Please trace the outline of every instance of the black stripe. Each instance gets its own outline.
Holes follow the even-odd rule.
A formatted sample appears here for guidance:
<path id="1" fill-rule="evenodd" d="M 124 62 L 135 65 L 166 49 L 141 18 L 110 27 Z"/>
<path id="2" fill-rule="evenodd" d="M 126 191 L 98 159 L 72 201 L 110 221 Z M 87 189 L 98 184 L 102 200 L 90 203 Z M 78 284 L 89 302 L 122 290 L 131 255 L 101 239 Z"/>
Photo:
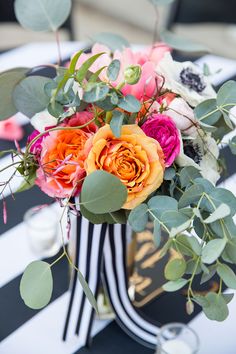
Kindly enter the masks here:
<path id="1" fill-rule="evenodd" d="M 31 189 L 27 191 L 20 193 L 15 193 L 14 196 L 15 200 L 14 201 L 11 195 L 5 198 L 7 209 L 7 224 L 3 224 L 2 213 L 2 201 L 0 201 L 0 235 L 12 228 L 18 224 L 23 221 L 23 217 L 26 211 L 30 208 L 36 205 L 45 204 L 51 204 L 54 200 L 42 192 L 39 188 L 36 186 Z"/>
<path id="2" fill-rule="evenodd" d="M 94 224 L 93 224 L 89 222 L 88 233 L 88 244 L 87 248 L 86 267 L 86 271 L 84 275 L 86 281 L 88 282 L 90 271 L 94 271 L 90 269 L 90 263 L 92 248 L 92 242 L 93 236 Z M 85 293 L 83 291 L 81 304 L 78 316 L 78 319 L 75 331 L 75 334 L 79 335 L 80 326 L 83 313 L 84 304 L 86 299 Z"/>
<path id="3" fill-rule="evenodd" d="M 75 269 L 73 269 L 72 272 L 72 286 L 70 298 L 69 305 L 66 317 L 64 330 L 63 333 L 63 341 L 65 341 L 68 333 L 68 329 L 70 317 L 71 315 L 72 307 L 74 299 L 75 292 L 77 280 L 77 273 Z M 76 267 L 78 267 L 78 257 L 80 246 L 81 225 L 82 221 L 82 217 L 80 216 L 77 217 L 76 228 L 76 236 L 75 243 L 76 251 L 74 263 L 75 263 Z"/>
<path id="4" fill-rule="evenodd" d="M 1 318 L 0 337 L 0 341 L 5 338 L 35 316 L 41 310 L 33 310 L 28 308 L 24 303 L 20 296 L 19 287 L 22 274 L 20 275 L 1 288 L 0 295 L 0 308 Z M 58 298 L 66 292 L 68 288 L 68 279 L 69 281 L 68 272 L 68 263 L 65 257 L 57 263 L 52 267 L 53 278 L 54 284 L 52 297 L 51 302 L 55 301 Z M 56 256 L 49 258 L 44 260 L 51 263 L 62 253 L 62 249 Z M 6 272 L 7 270 L 7 263 L 6 265 Z M 63 317 L 61 320 L 63 321 Z"/>

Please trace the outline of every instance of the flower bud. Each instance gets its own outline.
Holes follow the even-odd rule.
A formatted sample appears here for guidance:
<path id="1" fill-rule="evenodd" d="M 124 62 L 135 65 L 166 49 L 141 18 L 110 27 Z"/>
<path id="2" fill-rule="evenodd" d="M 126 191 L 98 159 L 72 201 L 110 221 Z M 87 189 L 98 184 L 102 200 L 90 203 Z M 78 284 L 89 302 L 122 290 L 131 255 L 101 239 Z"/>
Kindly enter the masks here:
<path id="1" fill-rule="evenodd" d="M 142 70 L 141 71 L 141 66 L 137 65 L 132 65 L 128 67 L 127 67 L 124 72 L 124 76 L 125 80 L 126 83 L 132 85 L 136 84 L 139 80 L 140 79 Z"/>
<path id="2" fill-rule="evenodd" d="M 192 301 L 190 300 L 188 300 L 186 304 L 186 311 L 188 315 L 191 315 L 194 311 L 194 305 Z"/>

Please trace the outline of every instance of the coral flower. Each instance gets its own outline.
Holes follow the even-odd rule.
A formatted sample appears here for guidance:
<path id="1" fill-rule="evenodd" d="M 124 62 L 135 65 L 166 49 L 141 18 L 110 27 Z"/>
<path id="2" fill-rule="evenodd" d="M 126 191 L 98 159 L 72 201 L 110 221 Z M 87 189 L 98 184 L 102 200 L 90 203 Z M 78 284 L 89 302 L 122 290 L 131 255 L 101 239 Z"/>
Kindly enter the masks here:
<path id="1" fill-rule="evenodd" d="M 162 150 L 158 142 L 155 140 L 146 136 L 142 129 L 135 125 L 123 125 L 120 138 L 116 138 L 108 124 L 97 131 L 92 140 L 92 146 L 87 158 L 85 167 L 88 175 L 96 170 L 104 170 L 118 177 L 127 188 L 128 194 L 127 202 L 123 206 L 124 209 L 132 209 L 141 203 L 154 191 L 160 186 L 163 181 L 164 169 L 164 158 Z"/>
<path id="2" fill-rule="evenodd" d="M 76 129 L 72 130 L 64 130 L 52 131 L 42 142 L 42 151 L 40 161 L 40 167 L 37 171 L 37 176 L 36 183 L 41 189 L 45 193 L 52 197 L 62 198 L 74 196 L 80 191 L 83 180 L 86 175 L 84 167 L 84 162 L 87 156 L 86 149 L 86 143 L 92 134 L 90 134 L 80 129 Z"/>

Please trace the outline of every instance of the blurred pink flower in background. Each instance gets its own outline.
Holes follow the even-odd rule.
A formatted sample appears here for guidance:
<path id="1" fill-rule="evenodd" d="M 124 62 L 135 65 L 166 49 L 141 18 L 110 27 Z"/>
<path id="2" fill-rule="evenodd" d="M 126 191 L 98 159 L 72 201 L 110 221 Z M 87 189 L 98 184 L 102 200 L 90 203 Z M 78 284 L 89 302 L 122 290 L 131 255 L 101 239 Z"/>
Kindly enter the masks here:
<path id="1" fill-rule="evenodd" d="M 0 122 L 0 139 L 10 140 L 14 141 L 15 140 L 21 140 L 23 137 L 24 133 L 22 128 L 17 122 L 14 116 L 6 120 Z"/>

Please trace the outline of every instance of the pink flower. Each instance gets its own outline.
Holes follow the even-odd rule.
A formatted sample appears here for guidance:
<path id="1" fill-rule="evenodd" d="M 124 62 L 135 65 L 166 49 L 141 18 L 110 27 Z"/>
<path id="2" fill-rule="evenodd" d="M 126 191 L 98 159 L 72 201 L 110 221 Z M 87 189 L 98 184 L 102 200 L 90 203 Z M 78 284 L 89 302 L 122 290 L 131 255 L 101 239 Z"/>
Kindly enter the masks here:
<path id="1" fill-rule="evenodd" d="M 81 126 L 87 123 L 91 120 L 92 120 L 94 116 L 92 112 L 87 111 L 83 111 L 81 112 L 77 112 L 66 120 L 62 125 L 72 127 Z M 98 129 L 97 125 L 93 122 L 86 126 L 87 127 L 82 128 L 82 130 L 88 133 L 93 133 L 94 135 Z"/>
<path id="2" fill-rule="evenodd" d="M 49 134 L 45 134 L 45 135 L 40 137 L 34 142 L 30 148 L 30 152 L 33 154 L 37 155 L 40 154 L 42 147 L 42 142 L 45 136 Z M 37 130 L 34 130 L 28 138 L 27 141 L 27 145 L 35 138 L 41 133 Z"/>
<path id="3" fill-rule="evenodd" d="M 14 117 L 12 117 L 4 121 L 0 122 L 0 137 L 1 139 L 12 140 L 12 141 L 17 140 L 21 140 L 23 137 L 23 129 L 17 123 Z"/>
<path id="4" fill-rule="evenodd" d="M 142 129 L 146 135 L 153 138 L 158 141 L 164 153 L 165 157 L 165 164 L 168 168 L 174 162 L 175 158 L 179 155 L 180 151 L 180 136 L 179 132 L 171 118 L 165 115 L 161 114 L 152 114 L 150 118 L 142 125 Z"/>

